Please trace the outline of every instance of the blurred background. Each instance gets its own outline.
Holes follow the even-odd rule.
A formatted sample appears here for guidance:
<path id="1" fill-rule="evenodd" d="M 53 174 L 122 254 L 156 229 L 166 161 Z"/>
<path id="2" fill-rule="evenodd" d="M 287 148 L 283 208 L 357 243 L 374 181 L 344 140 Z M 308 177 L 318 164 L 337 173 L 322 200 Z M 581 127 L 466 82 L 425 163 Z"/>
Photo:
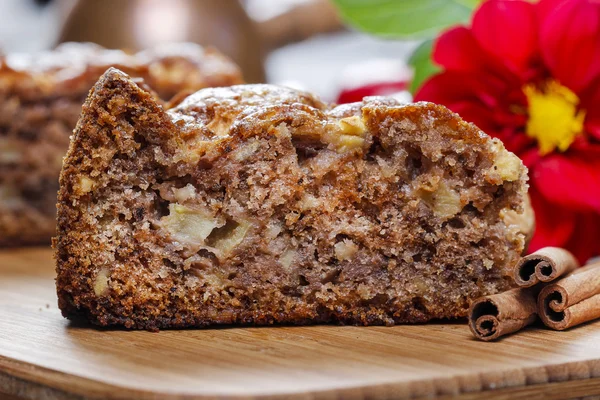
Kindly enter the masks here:
<path id="1" fill-rule="evenodd" d="M 29 52 L 50 49 L 63 41 L 91 41 L 109 48 L 121 48 L 133 51 L 168 42 L 190 41 L 204 45 L 213 45 L 240 64 L 247 82 L 265 82 L 305 89 L 317 93 L 327 101 L 335 101 L 353 97 L 353 90 L 371 86 L 385 86 L 384 91 L 410 101 L 410 95 L 404 90 L 411 77 L 411 70 L 406 65 L 406 61 L 418 43 L 414 41 L 387 40 L 350 30 L 342 24 L 334 6 L 327 0 L 27 0 L 0 0 L 0 53 Z"/>

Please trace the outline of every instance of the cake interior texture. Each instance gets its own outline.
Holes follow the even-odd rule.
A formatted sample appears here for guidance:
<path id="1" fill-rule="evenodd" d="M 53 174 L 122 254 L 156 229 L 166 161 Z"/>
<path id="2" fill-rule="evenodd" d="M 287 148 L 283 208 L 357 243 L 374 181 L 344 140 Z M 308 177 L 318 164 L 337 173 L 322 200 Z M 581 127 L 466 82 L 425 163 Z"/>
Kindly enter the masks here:
<path id="1" fill-rule="evenodd" d="M 234 64 L 216 51 L 188 43 L 159 47 L 134 54 L 116 50 L 108 50 L 89 43 L 66 43 L 51 51 L 34 54 L 12 54 L 0 56 L 0 246 L 48 243 L 56 231 L 56 198 L 60 169 L 69 144 L 69 138 L 78 120 L 82 105 L 90 89 L 109 66 L 117 66 L 134 77 L 143 78 L 146 85 L 153 90 L 158 101 L 167 101 L 180 92 L 193 92 L 204 87 L 236 84 L 242 82 L 239 70 Z"/>
<path id="2" fill-rule="evenodd" d="M 58 210 L 58 235 L 55 240 L 59 305 L 66 317 L 84 316 L 101 325 L 119 324 L 129 328 L 151 329 L 228 324 L 300 324 L 326 322 L 367 325 L 423 322 L 436 318 L 464 317 L 472 299 L 511 288 L 510 269 L 524 249 L 524 233 L 505 216 L 522 213 L 527 186 L 526 167 L 498 141 L 492 139 L 442 106 L 426 103 L 400 105 L 393 100 L 373 97 L 351 105 L 329 106 L 308 93 L 267 85 L 246 85 L 200 90 L 167 112 L 123 73 L 111 69 L 100 79 L 85 104 L 62 171 Z"/>

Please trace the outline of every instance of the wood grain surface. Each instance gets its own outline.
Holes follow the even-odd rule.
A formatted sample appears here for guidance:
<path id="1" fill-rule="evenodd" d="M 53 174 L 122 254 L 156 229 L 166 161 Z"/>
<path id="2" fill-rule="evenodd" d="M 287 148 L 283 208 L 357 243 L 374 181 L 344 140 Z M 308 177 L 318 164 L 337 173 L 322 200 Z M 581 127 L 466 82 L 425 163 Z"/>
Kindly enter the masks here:
<path id="1" fill-rule="evenodd" d="M 600 395 L 600 323 L 591 323 L 570 331 L 558 332 L 534 327 L 494 343 L 479 342 L 472 339 L 465 322 L 389 327 L 316 326 L 308 327 L 229 328 L 169 331 L 156 333 L 96 328 L 83 322 L 73 323 L 62 318 L 56 305 L 52 254 L 49 249 L 33 249 L 0 251 L 0 392 L 23 398 L 79 399 L 84 398 L 148 398 L 185 399 L 226 397 L 241 398 L 394 398 L 445 397 L 504 399 L 554 399 Z"/>

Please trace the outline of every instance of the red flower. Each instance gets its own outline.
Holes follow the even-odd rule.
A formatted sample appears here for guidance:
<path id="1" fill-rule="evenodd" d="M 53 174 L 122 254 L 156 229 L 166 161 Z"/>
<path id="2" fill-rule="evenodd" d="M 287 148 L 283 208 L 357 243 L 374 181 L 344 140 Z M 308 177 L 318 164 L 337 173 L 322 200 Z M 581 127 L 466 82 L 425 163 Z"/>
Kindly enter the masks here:
<path id="1" fill-rule="evenodd" d="M 521 0 L 488 0 L 475 13 L 470 27 L 456 27 L 442 34 L 435 43 L 433 59 L 445 69 L 425 82 L 414 98 L 444 104 L 491 135 L 500 138 L 509 149 L 521 157 L 530 170 L 530 193 L 536 214 L 537 230 L 530 247 L 532 251 L 547 245 L 568 247 L 582 261 L 600 253 L 600 0 L 542 0 L 538 3 Z"/>

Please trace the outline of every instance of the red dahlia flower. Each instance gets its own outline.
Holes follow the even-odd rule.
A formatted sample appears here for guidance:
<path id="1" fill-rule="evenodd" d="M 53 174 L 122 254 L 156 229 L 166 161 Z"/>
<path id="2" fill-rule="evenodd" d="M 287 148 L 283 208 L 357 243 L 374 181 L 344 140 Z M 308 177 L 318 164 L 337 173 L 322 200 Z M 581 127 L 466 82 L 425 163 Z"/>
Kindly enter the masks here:
<path id="1" fill-rule="evenodd" d="M 581 261 L 600 254 L 600 0 L 542 0 L 537 3 L 521 0 L 488 0 L 474 14 L 471 27 L 460 26 L 445 32 L 435 41 L 433 60 L 443 67 L 443 71 L 429 79 L 414 98 L 444 104 L 491 135 L 500 138 L 508 149 L 520 156 L 530 171 L 530 193 L 536 214 L 536 232 L 530 247 L 532 251 L 544 246 L 562 246 L 572 250 Z"/>

